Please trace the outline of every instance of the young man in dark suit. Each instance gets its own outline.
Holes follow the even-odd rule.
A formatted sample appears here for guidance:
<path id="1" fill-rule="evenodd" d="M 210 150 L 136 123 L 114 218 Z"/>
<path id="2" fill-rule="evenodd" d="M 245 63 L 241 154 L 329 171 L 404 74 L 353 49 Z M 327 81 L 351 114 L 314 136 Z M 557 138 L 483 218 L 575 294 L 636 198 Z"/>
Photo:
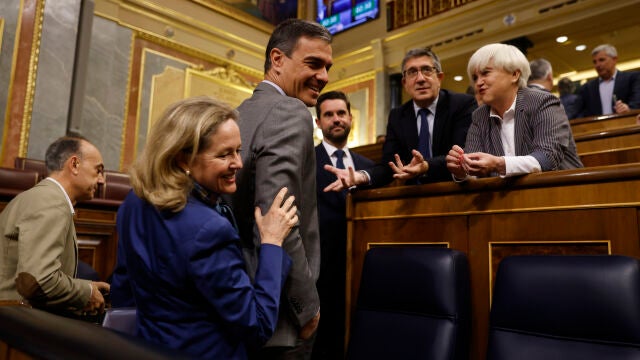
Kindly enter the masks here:
<path id="1" fill-rule="evenodd" d="M 317 198 L 321 251 L 320 277 L 317 284 L 323 313 L 311 359 L 340 359 L 344 357 L 346 247 L 346 205 L 345 200 L 346 192 L 324 192 L 323 188 L 335 181 L 336 177 L 323 169 L 324 164 L 343 169 L 351 168 L 359 170 L 373 166 L 374 162 L 348 149 L 347 142 L 352 122 L 350 104 L 345 94 L 337 90 L 321 94 L 316 104 L 316 124 L 323 132 L 323 141 L 315 149 L 317 169 L 316 175 L 317 183 Z"/>
<path id="2" fill-rule="evenodd" d="M 451 181 L 451 177 L 446 167 L 445 157 L 453 144 L 464 143 L 471 120 L 471 115 L 477 106 L 474 96 L 451 92 L 440 87 L 444 76 L 439 58 L 430 49 L 420 48 L 408 51 L 402 62 L 402 83 L 406 92 L 413 98 L 401 106 L 392 110 L 389 115 L 385 142 L 383 146 L 382 162 L 374 167 L 358 172 L 337 169 L 326 165 L 325 169 L 337 175 L 338 179 L 327 187 L 326 191 L 340 191 L 346 187 L 357 185 L 383 186 L 389 184 L 394 178 L 404 180 L 408 184 L 419 184 L 443 181 Z"/>

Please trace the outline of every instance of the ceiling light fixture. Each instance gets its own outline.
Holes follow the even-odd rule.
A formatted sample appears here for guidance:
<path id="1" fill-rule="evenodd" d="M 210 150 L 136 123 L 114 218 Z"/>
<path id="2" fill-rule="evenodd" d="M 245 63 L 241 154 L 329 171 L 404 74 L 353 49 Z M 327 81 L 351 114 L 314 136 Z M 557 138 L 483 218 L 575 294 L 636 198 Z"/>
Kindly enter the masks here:
<path id="1" fill-rule="evenodd" d="M 462 81 L 463 80 L 463 76 L 457 75 L 456 77 L 455 75 L 453 79 L 458 82 Z"/>
<path id="2" fill-rule="evenodd" d="M 579 45 L 575 47 L 576 51 L 584 51 L 586 49 L 586 45 L 582 44 L 580 45 Z"/>
<path id="3" fill-rule="evenodd" d="M 560 36 L 556 38 L 556 41 L 559 43 L 563 43 L 567 41 L 568 39 L 568 37 L 566 36 Z"/>

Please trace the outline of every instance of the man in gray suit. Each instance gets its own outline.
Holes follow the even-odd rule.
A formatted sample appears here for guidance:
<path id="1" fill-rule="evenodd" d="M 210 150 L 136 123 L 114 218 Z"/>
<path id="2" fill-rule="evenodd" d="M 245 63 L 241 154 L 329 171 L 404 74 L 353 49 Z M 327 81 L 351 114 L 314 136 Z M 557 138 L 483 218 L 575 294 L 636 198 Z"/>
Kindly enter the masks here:
<path id="1" fill-rule="evenodd" d="M 101 292 L 109 292 L 109 284 L 74 278 L 77 271 L 78 260 L 76 235 L 73 219 L 75 202 L 92 199 L 99 184 L 104 182 L 102 156 L 96 147 L 81 137 L 64 137 L 57 140 L 48 147 L 45 162 L 50 175 L 32 188 L 16 196 L 0 214 L 0 263 L 2 267 L 0 274 L 0 300 L 12 302 L 27 302 L 33 306 L 57 313 L 74 317 L 88 312 L 93 314 L 104 311 L 105 302 Z"/>
<path id="2" fill-rule="evenodd" d="M 260 241 L 254 217 L 254 206 L 259 206 L 266 212 L 271 201 L 282 187 L 286 186 L 294 196 L 299 212 L 299 223 L 284 241 L 283 246 L 294 261 L 283 291 L 277 328 L 273 337 L 254 357 L 262 359 L 288 359 L 309 358 L 320 316 L 320 303 L 316 287 L 320 266 L 320 241 L 318 227 L 316 199 L 316 168 L 313 138 L 313 119 L 307 107 L 314 106 L 320 93 L 328 81 L 328 71 L 332 64 L 331 34 L 318 23 L 295 19 L 288 19 L 276 27 L 266 48 L 265 71 L 264 80 L 255 89 L 253 95 L 239 106 L 241 136 L 243 147 L 243 170 L 237 175 L 238 191 L 228 199 L 236 216 L 250 276 L 255 274 L 256 264 Z"/>

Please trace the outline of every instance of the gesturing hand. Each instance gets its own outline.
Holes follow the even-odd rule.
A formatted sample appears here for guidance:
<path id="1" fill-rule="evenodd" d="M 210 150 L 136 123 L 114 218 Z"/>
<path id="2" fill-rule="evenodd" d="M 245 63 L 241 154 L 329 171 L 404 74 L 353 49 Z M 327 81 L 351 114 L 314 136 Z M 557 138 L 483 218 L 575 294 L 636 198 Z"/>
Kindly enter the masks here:
<path id="1" fill-rule="evenodd" d="M 365 184 L 369 181 L 366 176 L 359 172 L 355 172 L 351 166 L 347 169 L 339 169 L 333 166 L 329 165 L 324 165 L 324 169 L 333 174 L 337 176 L 337 180 L 327 186 L 322 190 L 325 192 L 334 191 L 339 192 L 345 189 L 348 189 L 354 186 Z"/>
<path id="2" fill-rule="evenodd" d="M 298 222 L 297 207 L 293 204 L 295 197 L 291 195 L 284 200 L 288 188 L 283 187 L 276 196 L 268 212 L 263 216 L 259 207 L 255 207 L 255 218 L 261 237 L 261 243 L 271 244 L 281 246 L 284 239 Z"/>
<path id="3" fill-rule="evenodd" d="M 389 166 L 390 166 L 394 173 L 393 177 L 397 179 L 406 180 L 411 179 L 424 174 L 428 171 L 429 165 L 424 159 L 421 153 L 416 150 L 412 150 L 412 159 L 409 164 L 404 165 L 398 154 L 394 154 L 395 162 L 389 162 Z"/>

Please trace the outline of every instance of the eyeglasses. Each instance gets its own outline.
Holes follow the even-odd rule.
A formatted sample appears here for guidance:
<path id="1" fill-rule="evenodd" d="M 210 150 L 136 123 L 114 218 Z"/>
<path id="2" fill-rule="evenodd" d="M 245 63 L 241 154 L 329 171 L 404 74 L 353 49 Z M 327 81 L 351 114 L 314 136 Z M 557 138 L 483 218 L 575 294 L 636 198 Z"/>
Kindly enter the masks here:
<path id="1" fill-rule="evenodd" d="M 410 68 L 406 70 L 403 72 L 403 76 L 408 79 L 413 79 L 417 77 L 419 71 L 423 76 L 424 77 L 429 77 L 435 73 L 439 72 L 436 68 L 426 65 L 424 66 L 423 66 L 418 69 L 414 68 Z"/>

